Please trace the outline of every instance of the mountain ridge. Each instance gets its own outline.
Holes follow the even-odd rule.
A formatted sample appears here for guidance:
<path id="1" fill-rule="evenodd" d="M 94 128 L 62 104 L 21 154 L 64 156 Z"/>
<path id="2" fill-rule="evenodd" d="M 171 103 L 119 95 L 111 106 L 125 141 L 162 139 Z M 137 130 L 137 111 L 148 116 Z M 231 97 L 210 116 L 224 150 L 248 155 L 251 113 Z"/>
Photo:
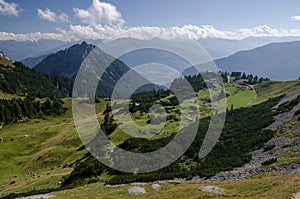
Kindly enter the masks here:
<path id="1" fill-rule="evenodd" d="M 230 56 L 224 58 L 213 60 L 217 67 L 225 71 L 231 72 L 240 71 L 251 74 L 267 77 L 273 80 L 293 80 L 298 79 L 300 72 L 300 59 L 298 59 L 298 53 L 300 50 L 300 41 L 295 41 L 291 42 L 280 42 L 268 44 L 266 45 L 249 50 L 240 51 Z M 185 75 L 192 75 L 198 73 L 191 67 L 182 72 Z M 201 67 L 206 65 L 204 63 Z"/>

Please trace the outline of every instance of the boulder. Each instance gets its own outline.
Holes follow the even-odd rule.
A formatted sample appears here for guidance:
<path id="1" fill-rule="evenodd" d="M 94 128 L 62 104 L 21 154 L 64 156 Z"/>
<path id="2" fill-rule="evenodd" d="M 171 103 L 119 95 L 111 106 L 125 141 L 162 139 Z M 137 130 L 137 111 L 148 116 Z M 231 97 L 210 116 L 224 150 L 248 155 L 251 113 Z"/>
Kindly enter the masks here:
<path id="1" fill-rule="evenodd" d="M 132 186 L 128 188 L 128 192 L 131 194 L 138 195 L 142 194 L 146 194 L 146 192 L 144 188 L 142 187 L 136 186 Z"/>
<path id="2" fill-rule="evenodd" d="M 159 191 L 161 188 L 162 187 L 158 184 L 153 184 L 152 183 L 151 188 L 157 191 Z"/>
<path id="3" fill-rule="evenodd" d="M 221 188 L 216 186 L 202 186 L 197 189 L 200 190 L 204 192 L 208 192 L 218 194 L 224 194 L 224 189 Z"/>

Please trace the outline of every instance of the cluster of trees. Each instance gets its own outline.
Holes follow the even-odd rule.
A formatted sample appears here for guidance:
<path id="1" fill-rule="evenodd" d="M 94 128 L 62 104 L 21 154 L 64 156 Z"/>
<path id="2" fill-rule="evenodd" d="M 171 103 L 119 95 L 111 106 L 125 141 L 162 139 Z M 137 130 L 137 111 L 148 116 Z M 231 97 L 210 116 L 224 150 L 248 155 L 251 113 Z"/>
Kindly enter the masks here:
<path id="1" fill-rule="evenodd" d="M 47 76 L 50 80 L 56 87 L 56 89 L 60 91 L 62 97 L 72 97 L 72 94 L 74 82 L 72 79 L 69 79 L 65 77 L 59 76 Z"/>
<path id="2" fill-rule="evenodd" d="M 252 75 L 253 74 L 247 75 L 246 73 L 236 72 L 232 72 L 230 76 L 234 78 L 234 81 L 242 80 L 246 80 L 246 83 L 252 85 L 264 82 L 265 81 L 270 81 L 270 79 L 269 78 L 265 78 Z M 228 72 L 227 74 L 229 74 Z"/>
<path id="3" fill-rule="evenodd" d="M 104 114 L 105 114 L 103 123 L 101 125 L 101 129 L 103 130 L 106 135 L 110 135 L 117 127 L 118 126 L 115 122 L 113 118 L 113 116 L 111 112 L 111 105 L 110 107 L 108 103 L 104 112 Z"/>
<path id="4" fill-rule="evenodd" d="M 3 125 L 16 122 L 21 121 L 27 118 L 35 118 L 44 116 L 55 115 L 60 115 L 65 112 L 65 108 L 63 106 L 63 101 L 59 99 L 55 99 L 51 100 L 48 98 L 43 102 L 34 99 L 30 97 L 26 97 L 25 99 L 18 98 L 14 98 L 10 100 L 2 99 L 0 101 L 0 121 L 1 125 Z"/>
<path id="5" fill-rule="evenodd" d="M 177 90 L 179 89 L 181 92 L 188 91 L 190 91 L 189 90 L 188 86 L 190 85 L 196 93 L 197 91 L 207 88 L 207 84 L 211 81 L 213 81 L 221 77 L 223 81 L 224 82 L 228 82 L 228 77 L 232 77 L 235 81 L 244 80 L 242 81 L 246 83 L 252 85 L 266 81 L 270 81 L 270 79 L 269 78 L 265 78 L 252 75 L 253 74 L 247 75 L 246 73 L 236 72 L 228 73 L 230 72 L 223 72 L 219 73 L 211 72 L 203 72 L 196 75 L 185 76 L 184 78 L 177 78 L 171 83 L 171 87 L 170 87 L 172 91 Z M 189 84 L 189 85 L 186 84 L 186 80 Z M 189 93 L 186 94 L 189 95 Z"/>
<path id="6" fill-rule="evenodd" d="M 0 64 L 0 90 L 7 93 L 16 94 L 22 96 L 27 96 L 43 98 L 44 97 L 56 98 L 59 97 L 69 97 L 71 94 L 73 85 L 73 81 L 63 77 L 52 77 L 45 75 L 26 67 L 20 62 L 14 62 L 13 67 Z"/>
<path id="7" fill-rule="evenodd" d="M 175 90 L 179 90 L 183 93 L 186 89 L 187 91 L 191 90 L 186 87 L 190 85 L 196 93 L 197 92 L 205 88 L 207 88 L 207 81 L 213 81 L 221 77 L 222 79 L 223 82 L 228 82 L 228 75 L 225 75 L 225 73 L 221 73 L 221 76 L 218 74 L 214 72 L 203 72 L 196 75 L 185 76 L 184 78 L 177 78 L 171 83 L 171 87 L 170 87 L 172 91 Z M 186 84 L 187 81 L 190 84 L 188 85 Z M 189 94 L 188 92 L 187 95 Z"/>
<path id="8" fill-rule="evenodd" d="M 171 84 L 170 89 L 173 90 L 180 90 L 180 92 L 184 92 L 184 90 L 191 90 L 187 87 L 190 86 L 188 85 L 192 86 L 193 90 L 196 92 L 205 88 L 207 88 L 206 84 L 201 74 L 197 74 L 199 75 L 187 76 L 183 77 L 185 78 L 176 78 Z M 189 85 L 187 84 L 186 84 L 188 81 Z"/>
<path id="9" fill-rule="evenodd" d="M 224 128 L 218 142 L 211 152 L 206 157 L 199 159 L 198 153 L 209 126 L 210 118 L 201 119 L 196 137 L 191 146 L 182 157 L 167 167 L 157 171 L 149 173 L 135 175 L 121 172 L 112 169 L 102 164 L 88 153 L 87 159 L 78 163 L 71 174 L 65 178 L 63 186 L 75 186 L 79 184 L 86 183 L 87 180 L 100 175 L 104 172 L 114 177 L 107 179 L 107 182 L 112 184 L 127 183 L 137 181 L 153 181 L 163 179 L 168 179 L 176 177 L 183 177 L 188 178 L 197 175 L 205 177 L 212 176 L 221 171 L 229 170 L 243 165 L 251 160 L 250 152 L 264 146 L 264 144 L 274 136 L 274 132 L 270 130 L 263 130 L 274 121 L 273 116 L 279 113 L 270 111 L 280 100 L 284 96 L 280 96 L 269 100 L 261 104 L 250 107 L 228 111 Z M 122 143 L 119 147 L 129 151 L 144 153 L 154 151 L 161 148 L 169 143 L 175 135 L 174 134 L 168 137 L 154 140 L 150 140 L 141 138 L 131 138 Z M 189 132 L 190 125 L 184 131 Z M 118 157 L 118 161 L 122 160 L 122 157 Z"/>
<path id="10" fill-rule="evenodd" d="M 142 114 L 143 112 L 148 113 L 151 106 L 153 106 L 156 102 L 157 101 L 170 95 L 172 91 L 168 90 L 160 90 L 162 89 L 157 90 L 153 89 L 152 91 L 146 91 L 138 93 L 133 94 L 131 97 L 131 103 L 129 106 L 129 110 L 132 114 L 138 111 L 140 111 Z M 176 102 L 176 99 L 172 99 L 172 103 L 178 104 Z"/>

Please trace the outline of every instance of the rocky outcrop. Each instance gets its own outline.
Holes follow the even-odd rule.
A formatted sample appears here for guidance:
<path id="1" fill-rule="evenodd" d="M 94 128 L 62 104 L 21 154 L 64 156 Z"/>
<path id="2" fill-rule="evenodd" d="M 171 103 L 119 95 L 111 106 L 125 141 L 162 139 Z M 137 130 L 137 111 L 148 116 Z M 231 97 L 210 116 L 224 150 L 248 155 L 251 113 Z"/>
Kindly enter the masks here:
<path id="1" fill-rule="evenodd" d="M 53 198 L 56 196 L 49 194 L 40 194 L 38 195 L 34 195 L 25 197 L 17 198 L 20 199 L 48 199 Z"/>
<path id="2" fill-rule="evenodd" d="M 225 193 L 224 189 L 221 188 L 217 186 L 202 186 L 196 189 L 204 192 L 208 192 L 218 194 L 223 194 Z"/>
<path id="3" fill-rule="evenodd" d="M 136 186 L 130 186 L 128 189 L 128 193 L 136 195 L 145 194 L 146 194 L 146 190 L 142 187 Z"/>
<path id="4" fill-rule="evenodd" d="M 161 188 L 162 187 L 158 184 L 155 183 L 151 185 L 151 188 L 155 190 L 155 191 L 159 191 Z"/>

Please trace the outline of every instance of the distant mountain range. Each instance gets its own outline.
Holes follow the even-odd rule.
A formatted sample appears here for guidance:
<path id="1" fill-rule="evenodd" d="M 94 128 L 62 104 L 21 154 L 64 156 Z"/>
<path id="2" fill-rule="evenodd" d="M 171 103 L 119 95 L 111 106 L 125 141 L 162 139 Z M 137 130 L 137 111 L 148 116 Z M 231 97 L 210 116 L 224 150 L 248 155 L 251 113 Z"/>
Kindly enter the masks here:
<path id="1" fill-rule="evenodd" d="M 210 55 L 213 59 L 218 59 L 226 57 L 240 51 L 249 50 L 266 45 L 272 43 L 291 42 L 300 40 L 300 38 L 298 37 L 250 37 L 240 40 L 231 40 L 214 38 L 210 38 L 202 39 L 198 40 L 199 44 L 203 46 L 204 48 Z"/>
<path id="2" fill-rule="evenodd" d="M 250 50 L 238 52 L 228 57 L 215 60 L 217 67 L 225 71 L 231 72 L 234 71 L 238 71 L 261 76 L 268 77 L 273 80 L 291 80 L 298 79 L 300 75 L 300 41 L 293 41 L 295 42 L 274 43 L 270 44 Z M 183 74 L 187 75 L 196 74 L 197 72 L 194 68 L 190 68 L 185 70 Z"/>
<path id="3" fill-rule="evenodd" d="M 275 80 L 290 80 L 297 79 L 300 75 L 300 61 L 299 57 L 300 47 L 300 41 L 289 42 L 273 43 L 269 44 L 249 50 L 240 51 L 234 54 L 224 58 L 216 59 L 215 62 L 218 68 L 228 72 L 239 71 L 268 78 Z M 73 79 L 75 76 L 82 62 L 89 53 L 96 46 L 83 42 L 81 45 L 77 44 L 71 47 L 49 55 L 44 55 L 34 58 L 24 60 L 25 65 L 30 66 L 35 66 L 35 70 L 48 74 L 62 76 Z M 158 63 L 172 67 L 176 70 L 181 72 L 185 75 L 190 75 L 199 73 L 192 68 L 190 68 L 187 62 L 179 57 L 174 56 L 172 53 L 165 52 L 160 50 L 156 51 L 149 49 L 145 49 L 131 53 L 130 53 L 119 58 L 120 60 L 119 65 L 121 73 L 114 74 L 115 78 L 108 78 L 114 82 L 121 77 L 123 73 L 141 64 L 157 62 Z M 249 37 L 248 40 L 252 40 Z"/>
<path id="4" fill-rule="evenodd" d="M 242 50 L 247 50 L 251 49 L 271 43 L 276 42 L 288 42 L 293 41 L 300 40 L 299 37 L 260 37 L 258 38 L 251 37 L 241 40 L 232 40 L 213 38 L 207 38 L 198 40 L 199 44 L 203 46 L 214 59 L 225 57 Z M 83 41 L 62 42 L 58 40 L 43 39 L 36 41 L 10 41 L 12 40 L 4 41 L 0 41 L 1 50 L 7 54 L 7 56 L 16 61 L 21 61 L 30 57 L 38 57 L 42 55 L 50 54 L 69 47 L 75 44 Z M 86 42 L 91 44 L 98 45 L 103 40 L 85 40 Z"/>
<path id="5" fill-rule="evenodd" d="M 1 50 L 11 59 L 17 61 L 19 61 L 29 57 L 36 57 L 41 55 L 48 54 L 47 52 L 52 49 L 56 50 L 55 49 L 60 46 L 65 46 L 67 43 L 61 41 L 55 40 L 49 40 L 29 41 L 24 41 L 22 42 L 9 40 L 7 41 L 0 41 Z"/>

